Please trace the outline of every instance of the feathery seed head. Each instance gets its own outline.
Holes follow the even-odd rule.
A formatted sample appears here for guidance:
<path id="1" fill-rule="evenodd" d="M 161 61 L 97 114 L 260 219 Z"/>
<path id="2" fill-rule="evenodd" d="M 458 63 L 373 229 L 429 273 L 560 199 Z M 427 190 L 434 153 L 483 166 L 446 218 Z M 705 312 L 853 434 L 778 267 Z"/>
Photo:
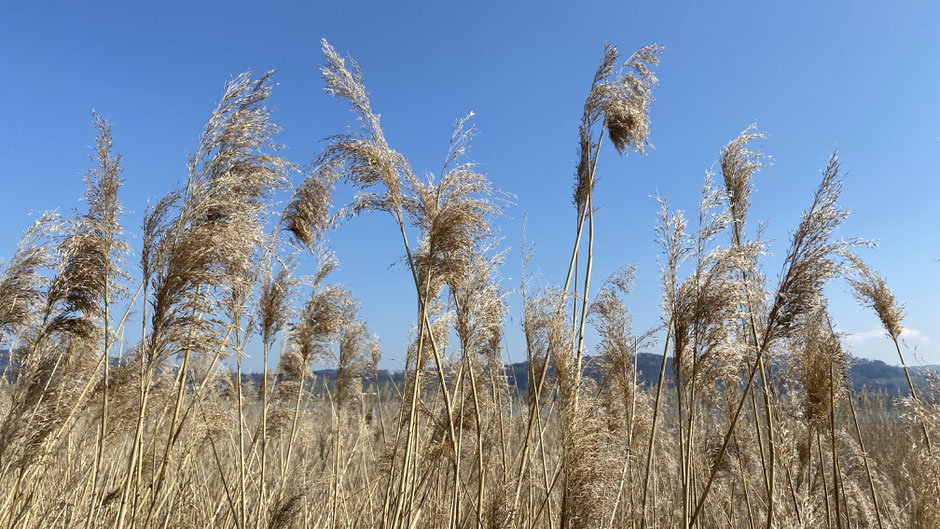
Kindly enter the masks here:
<path id="1" fill-rule="evenodd" d="M 284 219 L 284 229 L 290 232 L 296 240 L 303 244 L 311 251 L 316 243 L 321 242 L 324 234 L 334 221 L 330 211 L 333 189 L 340 175 L 336 162 L 332 161 L 319 167 L 306 177 L 297 189 L 286 211 Z"/>
<path id="2" fill-rule="evenodd" d="M 649 45 L 641 48 L 631 55 L 616 75 L 613 70 L 618 57 L 617 49 L 609 44 L 605 44 L 604 54 L 594 76 L 585 104 L 579 131 L 578 160 L 574 193 L 574 202 L 579 212 L 585 207 L 588 194 L 592 191 L 595 184 L 594 167 L 596 163 L 596 149 L 601 138 L 594 139 L 593 127 L 602 117 L 610 140 L 622 156 L 629 148 L 641 155 L 649 144 L 649 109 L 653 99 L 652 89 L 658 81 L 650 68 L 659 63 L 659 56 L 664 49 L 661 45 Z"/>
<path id="3" fill-rule="evenodd" d="M 853 290 L 853 294 L 860 303 L 873 309 L 879 318 L 887 335 L 896 341 L 903 331 L 902 321 L 904 316 L 903 306 L 898 304 L 893 293 L 887 285 L 884 279 L 876 270 L 872 270 L 861 258 L 850 252 L 841 253 L 851 264 L 850 275 L 846 278 Z"/>
<path id="4" fill-rule="evenodd" d="M 837 152 L 834 152 L 823 174 L 823 178 L 816 192 L 811 207 L 803 213 L 800 224 L 792 236 L 790 248 L 785 258 L 780 281 L 768 319 L 765 343 L 787 335 L 793 327 L 798 315 L 810 312 L 819 302 L 823 285 L 840 271 L 840 264 L 836 259 L 839 253 L 851 246 L 862 243 L 856 240 L 832 240 L 832 234 L 848 215 L 849 211 L 838 207 L 837 202 L 842 186 Z"/>
<path id="5" fill-rule="evenodd" d="M 271 277 L 269 270 L 262 288 L 260 298 L 258 302 L 258 318 L 261 328 L 261 335 L 263 342 L 270 346 L 274 341 L 277 331 L 286 323 L 291 295 L 290 290 L 294 283 L 290 276 L 290 266 L 282 266 L 275 277 Z"/>
<path id="6" fill-rule="evenodd" d="M 35 316 L 35 312 L 43 298 L 43 288 L 47 281 L 39 271 L 53 265 L 52 233 L 57 227 L 57 216 L 53 213 L 44 213 L 24 233 L 10 262 L 3 267 L 0 276 L 0 335 L 15 334 L 26 329 Z"/>
<path id="7" fill-rule="evenodd" d="M 332 164 L 336 167 L 344 167 L 343 176 L 361 191 L 356 196 L 354 202 L 346 211 L 346 215 L 355 215 L 365 211 L 377 210 L 392 211 L 401 206 L 403 199 L 402 180 L 404 176 L 413 176 L 410 166 L 403 156 L 389 147 L 385 139 L 379 116 L 373 113 L 358 65 L 350 59 L 350 66 L 324 38 L 322 46 L 326 64 L 320 68 L 326 91 L 333 96 L 347 101 L 358 116 L 362 129 L 357 133 L 340 134 L 329 138 L 330 142 L 323 154 L 318 158 L 318 165 Z M 372 191 L 378 185 L 385 187 L 383 192 Z"/>
<path id="8" fill-rule="evenodd" d="M 790 338 L 790 346 L 796 357 L 797 378 L 800 382 L 801 392 L 801 405 L 804 419 L 813 427 L 820 427 L 828 422 L 832 404 L 831 395 L 840 400 L 847 385 L 847 374 L 848 361 L 847 356 L 841 347 L 840 340 L 830 327 L 828 311 L 824 303 L 820 302 L 812 311 L 799 317 L 795 327 L 795 331 Z"/>
<path id="9" fill-rule="evenodd" d="M 764 166 L 765 155 L 758 151 L 748 149 L 748 145 L 752 140 L 766 138 L 764 133 L 756 132 L 756 124 L 752 124 L 743 131 L 722 149 L 719 159 L 733 225 L 735 240 L 739 245 L 742 239 L 743 227 L 750 203 L 750 195 L 753 190 L 752 176 Z"/>

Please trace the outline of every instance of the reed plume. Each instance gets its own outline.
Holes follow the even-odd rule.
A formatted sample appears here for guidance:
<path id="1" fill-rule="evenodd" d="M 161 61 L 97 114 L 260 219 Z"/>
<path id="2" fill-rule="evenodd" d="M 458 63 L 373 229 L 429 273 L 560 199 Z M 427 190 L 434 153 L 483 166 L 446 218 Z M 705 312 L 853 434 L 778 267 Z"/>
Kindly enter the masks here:
<path id="1" fill-rule="evenodd" d="M 3 267 L 0 277 L 0 340 L 7 342 L 29 328 L 37 316 L 36 312 L 44 298 L 47 279 L 40 271 L 54 266 L 55 250 L 52 246 L 52 238 L 57 228 L 57 216 L 53 213 L 45 213 L 38 217 L 24 233 L 12 258 Z"/>
<path id="2" fill-rule="evenodd" d="M 776 291 L 760 322 L 763 331 L 755 344 L 756 356 L 744 389 L 744 395 L 739 399 L 712 470 L 689 523 L 694 523 L 704 503 L 734 431 L 747 395 L 764 354 L 770 349 L 771 344 L 790 335 L 799 316 L 808 312 L 818 303 L 825 283 L 840 272 L 839 253 L 860 241 L 832 239 L 833 233 L 847 216 L 849 212 L 838 207 L 837 200 L 841 191 L 840 166 L 836 152 L 832 154 L 810 208 L 803 213 L 799 226 L 792 235 L 789 249 L 786 254 Z M 768 524 L 772 518 L 772 513 L 768 514 Z"/>

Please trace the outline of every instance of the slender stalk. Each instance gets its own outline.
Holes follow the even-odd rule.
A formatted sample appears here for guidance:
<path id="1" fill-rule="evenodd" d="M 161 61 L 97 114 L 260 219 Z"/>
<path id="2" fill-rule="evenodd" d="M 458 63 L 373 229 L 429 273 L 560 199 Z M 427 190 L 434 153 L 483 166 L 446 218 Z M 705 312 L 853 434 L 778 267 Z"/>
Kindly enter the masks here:
<path id="1" fill-rule="evenodd" d="M 130 454 L 128 458 L 127 473 L 125 477 L 118 517 L 117 529 L 123 529 L 126 515 L 130 490 L 133 485 L 135 476 L 139 478 L 139 471 L 135 473 L 142 444 L 144 418 L 146 413 L 149 382 L 145 376 L 146 361 L 144 352 L 142 350 L 138 356 L 139 370 L 139 405 L 134 438 Z M 147 305 L 149 282 L 146 276 L 142 282 L 144 304 L 142 308 L 141 341 L 142 346 L 146 343 L 147 327 Z M 137 495 L 135 490 L 135 504 Z"/>
<path id="2" fill-rule="evenodd" d="M 817 451 L 819 460 L 820 472 L 823 485 L 823 493 L 827 519 L 827 528 L 831 529 L 832 525 L 831 516 L 831 510 L 829 498 L 829 493 L 828 480 L 826 479 L 825 464 L 822 451 L 821 450 L 821 440 L 819 431 L 816 430 Z"/>
<path id="3" fill-rule="evenodd" d="M 534 398 L 532 402 L 526 429 L 526 434 L 514 460 L 521 458 L 519 469 L 516 478 L 517 484 L 510 512 L 514 512 L 517 508 L 523 483 L 522 478 L 528 466 L 528 449 L 535 421 L 534 416 L 540 406 L 540 398 L 547 375 L 550 360 L 546 358 L 539 375 Z M 571 285 L 572 276 L 576 270 L 576 265 L 583 228 L 586 220 L 587 211 L 585 209 L 578 213 L 576 234 L 565 282 L 559 300 L 558 311 L 562 310 L 569 289 Z M 589 176 L 588 189 L 592 189 L 598 156 L 595 155 Z M 606 123 L 602 125 L 600 138 L 602 139 Z M 596 149 L 598 153 L 602 141 L 599 141 Z"/>
<path id="4" fill-rule="evenodd" d="M 791 499 L 798 523 L 801 525 L 803 524 L 801 512 L 797 501 L 795 488 L 794 487 L 792 477 L 789 466 L 786 466 L 786 475 L 788 483 Z"/>
<path id="5" fill-rule="evenodd" d="M 157 494 L 163 482 L 174 438 L 173 432 L 180 416 L 186 381 L 186 375 L 190 361 L 192 340 L 196 329 L 191 324 L 190 329 L 189 338 L 183 354 L 183 361 L 178 374 L 178 381 L 177 392 L 173 409 L 173 413 L 169 428 L 169 434 L 163 456 L 150 491 L 153 500 L 156 500 Z M 152 501 L 145 525 L 149 525 L 154 514 L 154 504 Z M 197 317 L 197 310 L 194 304 L 190 318 L 191 317 L 194 321 Z"/>
<path id="6" fill-rule="evenodd" d="M 306 381 L 306 368 L 301 373 L 297 395 L 295 402 L 290 432 L 288 439 L 285 461 L 282 467 L 281 471 L 279 491 L 279 498 L 282 498 L 287 476 L 287 472 L 290 467 L 291 460 L 293 453 L 297 431 L 298 422 L 301 406 L 301 402 L 304 389 L 304 385 Z"/>
<path id="7" fill-rule="evenodd" d="M 97 494 L 100 467 L 104 457 L 105 438 L 107 431 L 108 397 L 109 389 L 109 359 L 108 352 L 110 348 L 109 341 L 109 267 L 106 266 L 104 281 L 104 296 L 103 300 L 104 320 L 103 354 L 104 359 L 103 366 L 103 373 L 102 406 L 100 422 L 100 429 L 93 473 L 92 484 L 92 494 L 94 498 Z M 90 507 L 86 527 L 90 527 L 93 517 L 96 513 L 96 509 Z"/>
<path id="8" fill-rule="evenodd" d="M 882 519 L 879 505 L 867 454 L 858 421 L 853 398 L 848 399 L 853 420 L 854 427 L 856 432 L 865 467 L 873 505 L 879 529 L 884 529 L 884 525 Z"/>
<path id="9" fill-rule="evenodd" d="M 833 489 L 835 508 L 835 515 L 837 528 L 842 529 L 842 526 L 839 489 L 837 451 L 835 431 L 835 412 L 834 389 L 833 367 L 830 362 L 829 371 L 830 401 L 829 412 L 830 410 L 830 430 L 834 487 Z"/>
<path id="10" fill-rule="evenodd" d="M 263 345 L 263 367 L 261 387 L 262 398 L 260 442 L 261 446 L 260 480 L 258 504 L 255 525 L 256 529 L 260 527 L 263 518 L 266 505 L 266 481 L 267 459 L 267 416 L 268 394 L 267 385 L 268 373 L 267 369 L 268 365 L 269 345 L 266 341 Z"/>
<path id="11" fill-rule="evenodd" d="M 395 527 L 399 525 L 404 507 L 405 499 L 410 489 L 406 488 L 409 483 L 410 474 L 409 469 L 417 441 L 417 404 L 420 391 L 420 375 L 422 370 L 425 328 L 423 324 L 426 308 L 426 304 L 421 300 L 427 298 L 419 296 L 419 321 L 420 321 L 416 355 L 415 373 L 412 391 L 409 401 L 408 427 L 409 431 L 404 456 L 403 469 L 399 486 L 399 495 L 395 512 Z M 430 273 L 428 273 L 424 284 L 424 293 L 426 297 L 430 288 Z M 402 234 L 404 238 L 403 224 L 401 224 Z"/>
<path id="12" fill-rule="evenodd" d="M 760 462 L 761 466 L 763 480 L 762 482 L 769 496 L 770 484 L 767 469 L 767 461 L 764 448 L 764 440 L 763 431 L 758 414 L 758 406 L 753 389 L 750 393 L 751 408 L 752 412 Z"/>
<path id="13" fill-rule="evenodd" d="M 239 515 L 240 517 L 239 524 L 242 529 L 246 528 L 247 520 L 246 473 L 244 437 L 244 406 L 243 402 L 242 355 L 240 344 L 239 322 L 237 318 L 233 323 L 236 328 L 235 335 L 236 373 L 237 378 L 236 385 L 236 400 L 238 409 L 237 418 L 238 460 L 239 494 L 240 504 Z"/>
<path id="14" fill-rule="evenodd" d="M 695 510 L 689 523 L 694 524 L 702 508 L 719 469 L 719 466 L 725 454 L 730 440 L 734 432 L 741 411 L 746 401 L 747 394 L 750 390 L 758 367 L 758 363 L 763 353 L 763 348 L 758 350 L 757 357 L 750 371 L 742 396 L 738 402 L 718 454 Z"/>
<path id="15" fill-rule="evenodd" d="M 588 243 L 587 260 L 584 281 L 584 289 L 582 295 L 582 307 L 580 321 L 576 334 L 577 338 L 575 372 L 576 381 L 575 402 L 575 410 L 577 410 L 580 391 L 580 380 L 582 369 L 584 333 L 588 310 L 589 300 L 589 291 L 593 260 L 594 233 L 593 224 L 594 219 L 592 198 L 593 192 L 588 193 L 586 206 L 588 217 Z M 597 150 L 595 152 L 595 167 L 600 148 L 602 142 L 598 142 Z M 593 180 L 593 168 L 592 170 L 592 182 Z M 601 133 L 603 136 L 603 129 Z"/>
<path id="16" fill-rule="evenodd" d="M 646 527 L 646 509 L 651 470 L 654 452 L 654 445 L 657 428 L 661 394 L 664 383 L 667 360 L 667 353 L 672 332 L 672 323 L 670 322 L 667 327 L 667 334 L 665 342 L 656 395 L 654 406 L 652 422 L 646 462 L 646 468 L 643 486 L 643 492 L 641 508 L 641 529 Z"/>
<path id="17" fill-rule="evenodd" d="M 916 389 L 912 381 L 907 364 L 901 351 L 897 337 L 891 336 L 903 368 L 909 387 L 911 394 L 913 400 L 918 400 Z M 932 452 L 932 444 L 925 425 L 921 420 L 921 429 L 928 452 Z"/>
<path id="18" fill-rule="evenodd" d="M 482 528 L 483 520 L 482 512 L 484 503 L 486 476 L 486 469 L 483 458 L 484 454 L 482 423 L 482 419 L 477 391 L 475 375 L 472 366 L 468 366 L 467 370 L 469 374 L 471 394 L 473 400 L 474 412 L 476 423 L 476 439 L 477 463 L 479 475 L 477 493 L 477 526 Z M 464 346 L 464 354 L 465 362 L 471 362 Z"/>
<path id="19" fill-rule="evenodd" d="M 773 407 L 768 386 L 768 379 L 765 373 L 763 358 L 758 356 L 758 367 L 761 380 L 761 386 L 764 404 L 764 413 L 767 426 L 768 452 L 768 513 L 766 527 L 770 529 L 773 527 L 774 510 L 775 488 L 776 481 L 775 477 L 776 459 L 776 454 L 774 436 Z"/>

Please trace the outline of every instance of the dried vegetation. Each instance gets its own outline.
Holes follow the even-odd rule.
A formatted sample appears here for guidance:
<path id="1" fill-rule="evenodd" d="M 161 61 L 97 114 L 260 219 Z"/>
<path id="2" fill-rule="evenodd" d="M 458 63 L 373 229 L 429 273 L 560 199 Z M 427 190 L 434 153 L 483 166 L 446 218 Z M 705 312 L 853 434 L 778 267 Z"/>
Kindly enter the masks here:
<path id="1" fill-rule="evenodd" d="M 472 114 L 456 122 L 441 172 L 420 176 L 388 142 L 357 65 L 323 41 L 325 92 L 349 105 L 359 126 L 331 137 L 310 170 L 301 171 L 282 157 L 267 102 L 272 73 L 231 79 L 188 161 L 186 185 L 149 206 L 143 219 L 140 256 L 132 259 L 121 226 L 121 158 L 113 153 L 111 125 L 95 115 L 97 143 L 83 208 L 67 218 L 44 214 L 30 227 L 0 276 L 0 343 L 12 352 L 0 386 L 0 527 L 238 527 L 531 528 L 672 527 L 936 527 L 940 521 L 940 454 L 932 443 L 940 436 L 939 384 L 895 402 L 859 392 L 845 378 L 851 357 L 842 347 L 823 294 L 824 285 L 844 276 L 862 304 L 874 310 L 901 356 L 902 310 L 883 279 L 853 252 L 861 241 L 835 237 L 848 212 L 837 204 L 842 185 L 840 161 L 834 152 L 787 246 L 776 282 L 760 273 L 769 245 L 747 228 L 755 176 L 769 160 L 753 145 L 764 136 L 751 126 L 727 144 L 702 188 L 701 202 L 691 222 L 663 201 L 654 233 L 662 248 L 662 315 L 659 327 L 636 332 L 625 304 L 637 272 L 627 265 L 592 291 L 596 173 L 601 146 L 609 142 L 620 155 L 643 153 L 650 140 L 650 110 L 661 46 L 644 47 L 623 61 L 609 44 L 591 82 L 580 125 L 573 196 L 575 237 L 564 284 L 539 288 L 526 273 L 519 289 L 528 373 L 522 382 L 506 369 L 504 330 L 510 308 L 500 275 L 504 254 L 492 224 L 514 198 L 496 190 L 468 157 Z M 415 298 L 394 310 L 413 310 L 416 318 L 402 380 L 380 379 L 380 344 L 365 326 L 352 293 L 329 279 L 337 264 L 324 237 L 337 223 L 375 212 L 386 213 L 400 235 L 402 260 L 414 285 Z M 637 354 L 647 349 L 663 353 L 657 384 L 638 384 Z M 260 379 L 246 376 L 241 362 L 249 350 L 264 361 Z M 141 340 L 114 350 L 126 325 L 139 320 Z M 336 186 L 355 189 L 351 203 L 333 207 Z M 311 370 L 326 363 L 336 369 L 336 380 L 319 380 Z M 312 255 L 313 270 L 300 268 L 300 252 Z M 276 193 L 291 191 L 280 212 Z"/>

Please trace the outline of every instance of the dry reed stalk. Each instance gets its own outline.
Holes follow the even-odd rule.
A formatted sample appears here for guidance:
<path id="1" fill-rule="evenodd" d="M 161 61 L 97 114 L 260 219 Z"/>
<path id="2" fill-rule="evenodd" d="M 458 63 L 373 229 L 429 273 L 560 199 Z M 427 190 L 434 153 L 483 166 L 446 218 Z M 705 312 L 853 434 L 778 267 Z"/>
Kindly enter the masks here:
<path id="1" fill-rule="evenodd" d="M 627 60 L 619 73 L 613 73 L 618 56 L 615 47 L 606 44 L 603 58 L 595 73 L 579 127 L 579 161 L 577 165 L 574 200 L 577 211 L 577 229 L 570 263 L 558 308 L 562 310 L 573 274 L 576 273 L 582 230 L 587 221 L 589 234 L 584 290 L 582 294 L 580 323 L 572 331 L 575 337 L 572 373 L 566 384 L 573 389 L 567 413 L 576 415 L 582 366 L 584 330 L 588 312 L 588 297 L 593 259 L 593 212 L 592 199 L 599 150 L 605 130 L 621 155 L 629 148 L 641 154 L 648 143 L 648 111 L 652 100 L 651 89 L 657 80 L 648 67 L 658 63 L 661 46 L 654 45 L 641 48 Z M 539 375 L 535 402 L 537 403 L 548 368 L 547 359 Z M 517 479 L 520 484 L 528 460 L 523 458 Z M 594 139 L 592 129 L 601 121 L 599 139 Z M 526 439 L 531 435 L 533 423 L 530 418 Z M 518 487 L 513 509 L 518 499 Z M 577 312 L 577 299 L 573 311 Z M 537 411 L 532 408 L 530 417 Z M 520 454 L 525 451 L 526 441 Z"/>
<path id="2" fill-rule="evenodd" d="M 613 73 L 618 56 L 616 48 L 607 44 L 600 64 L 597 69 L 585 104 L 579 131 L 579 159 L 576 170 L 574 201 L 578 214 L 576 235 L 573 256 L 576 265 L 582 228 L 586 220 L 588 224 L 588 246 L 580 315 L 577 332 L 575 375 L 577 381 L 582 369 L 584 331 L 588 310 L 589 289 L 593 258 L 593 192 L 596 180 L 596 171 L 600 148 L 605 131 L 621 156 L 629 149 L 641 155 L 649 144 L 649 109 L 652 102 L 652 88 L 658 80 L 649 68 L 659 63 L 659 55 L 663 50 L 662 46 L 650 45 L 642 48 L 629 57 L 618 73 Z M 592 129 L 602 120 L 598 139 L 594 139 Z M 566 280 L 563 292 L 567 292 L 568 278 Z"/>
<path id="3" fill-rule="evenodd" d="M 848 252 L 844 252 L 845 257 L 849 260 L 852 266 L 852 275 L 847 278 L 857 300 L 862 304 L 874 310 L 880 321 L 886 334 L 894 344 L 906 378 L 911 395 L 914 400 L 918 399 L 916 388 L 912 381 L 908 367 L 900 348 L 899 341 L 903 328 L 904 307 L 898 304 L 893 293 L 887 285 L 883 277 L 876 271 L 871 269 L 857 256 Z M 921 425 L 924 442 L 928 451 L 932 451 L 932 444 L 925 425 Z"/>
<path id="4" fill-rule="evenodd" d="M 111 345 L 110 302 L 125 291 L 120 282 L 127 275 L 117 266 L 126 245 L 120 238 L 121 230 L 119 220 L 121 209 L 116 195 L 121 184 L 119 158 L 112 156 L 111 125 L 94 113 L 98 135 L 96 139 L 96 167 L 85 176 L 88 210 L 68 221 L 63 228 L 65 234 L 56 251 L 60 261 L 57 274 L 51 281 L 45 296 L 40 330 L 32 342 L 33 357 L 52 339 L 69 340 L 67 354 L 81 357 L 91 353 L 91 341 L 103 323 L 103 347 L 100 359 L 106 359 Z M 47 264 L 47 254 L 42 246 L 37 245 L 43 231 L 51 227 L 51 217 L 44 216 L 28 234 L 0 282 L 0 295 L 15 295 L 5 314 L 0 314 L 0 333 L 18 330 L 33 303 L 38 302 L 38 292 L 25 290 L 39 285 L 33 277 L 37 266 Z M 99 360 L 92 374 L 104 363 L 104 384 L 98 446 L 94 456 L 92 491 L 96 496 L 108 415 L 108 362 Z M 69 411 L 61 414 L 61 426 L 39 429 L 48 435 L 55 431 L 53 443 L 70 421 L 92 381 L 92 376 Z M 69 369 L 72 362 L 66 359 L 62 369 Z M 55 372 L 55 367 L 46 382 L 47 389 Z M 42 399 L 38 399 L 34 409 L 38 412 Z M 41 450 L 41 459 L 45 458 L 46 450 Z M 36 415 L 34 411 L 26 424 Z M 18 480 L 15 490 L 23 482 Z"/>
<path id="5" fill-rule="evenodd" d="M 262 520 L 265 516 L 266 492 L 267 451 L 268 445 L 267 426 L 268 404 L 268 358 L 270 349 L 273 345 L 278 331 L 286 324 L 288 314 L 292 282 L 289 275 L 289 268 L 282 266 L 276 276 L 272 277 L 269 270 L 262 290 L 258 305 L 261 337 L 263 349 L 263 364 L 261 388 L 262 401 L 260 434 L 261 452 L 259 487 L 259 496 L 255 527 L 259 528 Z"/>
<path id="6" fill-rule="evenodd" d="M 687 236 L 685 232 L 686 222 L 681 211 L 670 215 L 665 200 L 659 199 L 660 210 L 655 232 L 657 241 L 660 245 L 667 260 L 660 271 L 663 291 L 663 321 L 665 321 L 666 335 L 653 410 L 643 483 L 643 490 L 640 515 L 640 526 L 645 528 L 650 479 L 652 475 L 656 432 L 657 430 L 661 397 L 664 384 L 668 352 L 671 340 L 680 338 L 674 334 L 679 302 L 677 273 L 682 262 L 687 256 L 688 250 Z"/>
<path id="7" fill-rule="evenodd" d="M 838 272 L 838 264 L 833 260 L 837 254 L 857 241 L 831 240 L 831 234 L 849 213 L 838 208 L 836 202 L 841 190 L 838 159 L 835 152 L 830 159 L 811 206 L 803 215 L 799 226 L 793 234 L 790 248 L 785 258 L 779 285 L 766 317 L 765 330 L 756 350 L 756 357 L 745 384 L 745 394 L 739 401 L 715 463 L 690 521 L 691 525 L 698 516 L 709 492 L 746 398 L 761 360 L 772 342 L 785 337 L 792 329 L 799 315 L 806 313 L 819 297 L 822 285 Z"/>
<path id="8" fill-rule="evenodd" d="M 659 404 L 663 386 L 665 381 L 665 373 L 667 361 L 667 354 L 672 325 L 668 325 L 659 377 L 657 385 L 657 390 L 653 412 L 653 418 L 648 446 L 643 485 L 643 491 L 641 507 L 641 529 L 646 526 L 646 509 L 649 485 L 651 477 L 654 473 L 652 468 L 654 456 L 654 450 L 657 426 L 657 421 L 659 413 Z"/>
<path id="9" fill-rule="evenodd" d="M 466 117 L 455 126 L 450 148 L 438 182 L 422 182 L 414 176 L 403 157 L 391 150 L 386 143 L 377 117 L 373 114 L 356 65 L 350 73 L 344 62 L 324 40 L 324 50 L 328 63 L 322 70 L 328 91 L 335 96 L 345 98 L 359 115 L 365 130 L 362 135 L 347 135 L 334 137 L 323 158 L 324 162 L 345 163 L 347 179 L 366 190 L 380 183 L 385 189 L 384 195 L 361 193 L 347 210 L 352 215 L 371 210 L 383 210 L 392 213 L 397 222 L 418 295 L 419 309 L 419 327 L 415 377 L 410 405 L 409 422 L 415 425 L 424 342 L 427 337 L 433 355 L 447 415 L 448 437 L 455 453 L 457 449 L 451 392 L 447 387 L 442 360 L 427 309 L 433 294 L 438 295 L 437 278 L 431 285 L 434 273 L 446 278 L 448 271 L 439 267 L 448 263 L 440 258 L 471 246 L 470 241 L 487 231 L 486 217 L 499 212 L 499 206 L 493 202 L 493 193 L 484 177 L 475 172 L 471 163 L 459 163 L 473 130 L 465 127 Z M 416 489 L 414 482 L 417 476 L 409 471 L 409 461 L 415 462 L 417 430 L 410 428 L 405 447 L 405 462 L 401 476 L 395 519 L 400 520 L 406 503 L 403 498 L 409 496 L 408 504 L 413 504 Z M 412 224 L 421 230 L 423 238 L 416 253 L 412 251 L 405 229 L 404 214 L 409 216 Z M 408 508 L 409 520 L 413 509 Z"/>
<path id="10" fill-rule="evenodd" d="M 212 114 L 200 140 L 199 147 L 188 163 L 189 177 L 176 218 L 156 243 L 160 248 L 154 274 L 154 297 L 151 330 L 147 346 L 150 364 L 155 365 L 165 359 L 167 346 L 179 343 L 183 359 L 179 374 L 177 395 L 169 426 L 170 434 L 149 496 L 155 500 L 163 482 L 171 448 L 179 434 L 183 394 L 192 351 L 196 338 L 210 343 L 214 341 L 209 321 L 201 322 L 197 315 L 209 309 L 208 286 L 222 286 L 229 278 L 246 276 L 239 271 L 248 270 L 254 247 L 260 239 L 260 219 L 265 207 L 263 202 L 272 191 L 283 185 L 286 165 L 275 153 L 279 147 L 270 140 L 277 129 L 270 121 L 270 111 L 262 105 L 270 92 L 270 72 L 254 82 L 246 73 L 229 83 L 221 101 Z M 172 314 L 184 306 L 191 316 L 181 320 Z M 155 514 L 152 501 L 147 516 L 147 524 Z"/>
<path id="11" fill-rule="evenodd" d="M 842 517 L 840 505 L 839 482 L 838 476 L 839 474 L 838 455 L 836 443 L 835 426 L 835 386 L 832 363 L 830 363 L 829 368 L 829 420 L 831 444 L 832 467 L 832 474 L 834 482 L 834 497 L 836 525 L 838 529 L 842 529 Z"/>
<path id="12" fill-rule="evenodd" d="M 750 195 L 753 191 L 752 175 L 763 168 L 765 156 L 758 151 L 753 151 L 748 148 L 749 142 L 766 137 L 762 133 L 754 132 L 756 125 L 751 125 L 723 148 L 720 157 L 720 164 L 724 181 L 731 219 L 732 243 L 736 249 L 744 249 L 746 245 L 755 246 L 757 252 L 761 251 L 761 245 L 746 242 L 744 232 L 745 221 L 750 204 Z M 771 393 L 763 359 L 758 355 L 757 363 L 760 375 L 768 442 L 768 457 L 764 458 L 763 441 L 759 441 L 762 465 L 764 472 L 769 501 L 767 525 L 768 529 L 773 525 L 776 459 L 775 426 L 773 415 L 774 406 L 771 401 Z M 743 261 L 739 270 L 745 296 L 744 303 L 750 339 L 756 349 L 758 342 L 758 330 L 755 318 L 755 300 L 749 283 L 759 276 L 750 261 Z M 753 408 L 756 415 L 756 404 Z"/>
<path id="13" fill-rule="evenodd" d="M 420 386 L 421 358 L 424 348 L 425 324 L 430 327 L 426 312 L 427 296 L 430 289 L 430 272 L 422 282 L 418 274 L 406 233 L 403 213 L 404 193 L 403 175 L 410 175 L 411 171 L 404 157 L 391 149 L 386 142 L 378 117 L 373 112 L 359 72 L 358 65 L 351 61 L 352 71 L 346 67 L 346 61 L 324 40 L 323 51 L 328 64 L 321 68 L 327 91 L 333 96 L 347 100 L 354 111 L 358 113 L 360 121 L 365 130 L 362 135 L 342 135 L 331 138 L 332 142 L 321 159 L 323 164 L 346 165 L 346 174 L 348 179 L 365 190 L 380 184 L 386 189 L 383 195 L 367 192 L 358 194 L 354 203 L 347 210 L 349 215 L 355 215 L 364 211 L 377 210 L 387 211 L 393 215 L 400 230 L 418 295 L 419 313 L 418 361 L 408 420 L 410 424 L 416 425 L 417 391 Z M 404 506 L 405 486 L 409 479 L 409 465 L 413 458 L 415 434 L 413 427 L 408 433 L 395 516 L 396 523 L 400 520 Z M 391 497 L 391 484 L 385 496 Z M 436 343 L 431 345 L 436 351 Z"/>

